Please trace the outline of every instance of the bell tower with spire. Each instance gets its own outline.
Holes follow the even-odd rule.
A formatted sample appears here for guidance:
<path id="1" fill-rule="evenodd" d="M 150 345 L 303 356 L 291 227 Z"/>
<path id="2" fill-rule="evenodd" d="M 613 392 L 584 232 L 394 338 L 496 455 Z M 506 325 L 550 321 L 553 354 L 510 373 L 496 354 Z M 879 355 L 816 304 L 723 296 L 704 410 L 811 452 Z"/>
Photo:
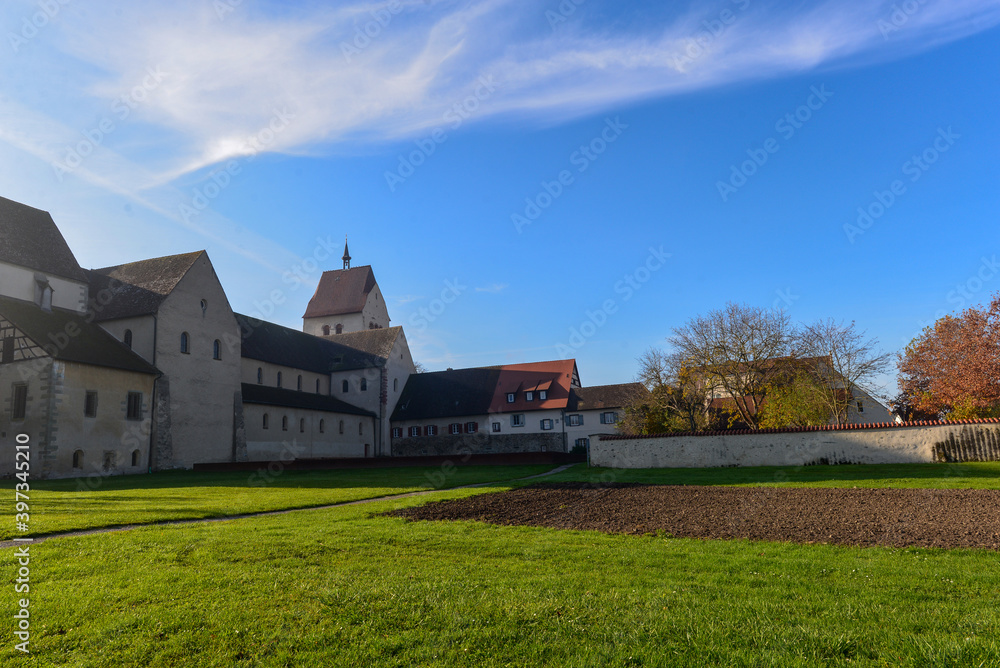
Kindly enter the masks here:
<path id="1" fill-rule="evenodd" d="M 303 316 L 303 332 L 319 336 L 327 336 L 390 327 L 390 321 L 387 306 L 376 281 L 371 266 L 351 267 L 351 259 L 346 234 L 342 269 L 324 272 Z"/>

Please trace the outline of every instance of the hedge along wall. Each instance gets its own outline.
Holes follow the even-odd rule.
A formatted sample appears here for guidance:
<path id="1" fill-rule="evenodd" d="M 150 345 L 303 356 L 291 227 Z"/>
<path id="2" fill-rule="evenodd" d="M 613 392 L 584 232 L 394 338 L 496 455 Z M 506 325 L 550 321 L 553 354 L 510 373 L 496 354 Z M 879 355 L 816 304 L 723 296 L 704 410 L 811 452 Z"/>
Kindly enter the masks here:
<path id="1" fill-rule="evenodd" d="M 1000 460 L 1000 418 L 972 420 L 907 422 L 762 430 L 739 430 L 723 432 L 694 432 L 648 436 L 609 435 L 591 437 L 590 456 L 591 465 L 618 468 L 705 467 L 738 466 L 795 466 L 819 464 L 874 464 L 991 461 Z"/>

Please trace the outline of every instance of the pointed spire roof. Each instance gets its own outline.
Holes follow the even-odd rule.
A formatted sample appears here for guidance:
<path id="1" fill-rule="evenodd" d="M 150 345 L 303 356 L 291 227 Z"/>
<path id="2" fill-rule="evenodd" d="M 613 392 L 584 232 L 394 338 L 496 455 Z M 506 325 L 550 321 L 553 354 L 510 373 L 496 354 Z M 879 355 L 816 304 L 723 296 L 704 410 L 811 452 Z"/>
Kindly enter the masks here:
<path id="1" fill-rule="evenodd" d="M 349 253 L 347 240 L 347 236 L 345 234 L 345 246 L 343 259 L 344 263 L 344 269 L 350 269 L 350 263 L 351 257 Z"/>

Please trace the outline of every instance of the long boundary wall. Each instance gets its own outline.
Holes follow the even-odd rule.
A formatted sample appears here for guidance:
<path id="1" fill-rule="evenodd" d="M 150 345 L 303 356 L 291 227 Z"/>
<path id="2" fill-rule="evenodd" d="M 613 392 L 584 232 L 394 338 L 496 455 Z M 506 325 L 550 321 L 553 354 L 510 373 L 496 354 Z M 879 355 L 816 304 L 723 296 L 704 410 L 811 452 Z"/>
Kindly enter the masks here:
<path id="1" fill-rule="evenodd" d="M 724 467 L 735 466 L 796 466 L 820 464 L 875 464 L 992 461 L 1000 460 L 1000 418 L 976 420 L 940 421 L 834 426 L 776 430 L 721 432 L 701 432 L 647 436 L 592 436 L 589 460 L 592 466 L 619 468 Z"/>

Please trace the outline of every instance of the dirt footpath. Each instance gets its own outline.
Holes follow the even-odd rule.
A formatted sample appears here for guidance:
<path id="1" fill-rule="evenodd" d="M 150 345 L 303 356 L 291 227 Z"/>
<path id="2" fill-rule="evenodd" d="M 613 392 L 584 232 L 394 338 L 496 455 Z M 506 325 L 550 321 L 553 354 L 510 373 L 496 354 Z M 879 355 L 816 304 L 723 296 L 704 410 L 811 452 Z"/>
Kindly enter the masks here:
<path id="1" fill-rule="evenodd" d="M 1000 549 L 1000 490 L 865 489 L 728 487 L 619 484 L 597 487 L 584 483 L 545 484 L 398 510 L 386 514 L 414 520 L 473 520 L 502 525 L 524 525 L 630 534 L 666 533 L 678 537 L 722 539 L 742 538 L 760 540 L 866 546 L 907 546 Z"/>

